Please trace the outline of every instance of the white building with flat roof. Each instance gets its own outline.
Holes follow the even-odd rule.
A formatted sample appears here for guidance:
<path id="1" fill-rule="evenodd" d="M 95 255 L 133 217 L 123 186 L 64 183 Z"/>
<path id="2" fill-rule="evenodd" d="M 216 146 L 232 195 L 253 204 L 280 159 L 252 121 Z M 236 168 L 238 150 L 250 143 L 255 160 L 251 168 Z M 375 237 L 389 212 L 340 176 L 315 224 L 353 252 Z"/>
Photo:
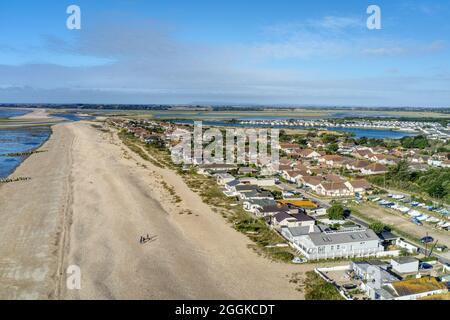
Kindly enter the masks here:
<path id="1" fill-rule="evenodd" d="M 304 236 L 296 237 L 294 244 L 308 259 L 313 260 L 356 257 L 375 256 L 379 253 L 384 251 L 381 241 L 373 230 L 361 228 L 353 228 L 334 231 L 330 230 L 310 233 Z"/>

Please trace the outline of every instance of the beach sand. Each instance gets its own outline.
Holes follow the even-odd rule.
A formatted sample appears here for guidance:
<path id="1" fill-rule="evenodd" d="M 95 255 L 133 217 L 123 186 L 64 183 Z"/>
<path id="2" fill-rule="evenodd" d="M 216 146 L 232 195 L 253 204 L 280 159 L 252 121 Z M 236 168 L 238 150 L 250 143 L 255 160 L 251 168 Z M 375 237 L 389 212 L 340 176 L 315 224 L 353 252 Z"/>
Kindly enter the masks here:
<path id="1" fill-rule="evenodd" d="M 250 299 L 302 299 L 303 295 L 289 280 L 291 274 L 311 270 L 313 266 L 276 263 L 259 256 L 248 247 L 250 241 L 231 227 L 224 219 L 201 201 L 200 197 L 187 187 L 180 176 L 169 170 L 156 167 L 132 154 L 112 132 L 103 132 L 86 122 L 56 124 L 52 138 L 41 148 L 49 151 L 33 155 L 18 168 L 14 175 L 32 177 L 31 181 L 7 184 L 0 187 L 0 299 Z M 67 290 L 65 269 L 72 264 L 81 268 L 81 290 Z M 173 188 L 182 201 L 176 205 L 167 190 L 160 185 L 163 180 Z M 149 234 L 154 240 L 144 245 L 139 243 L 140 236 Z M 184 210 L 190 210 L 192 214 L 178 214 Z"/>

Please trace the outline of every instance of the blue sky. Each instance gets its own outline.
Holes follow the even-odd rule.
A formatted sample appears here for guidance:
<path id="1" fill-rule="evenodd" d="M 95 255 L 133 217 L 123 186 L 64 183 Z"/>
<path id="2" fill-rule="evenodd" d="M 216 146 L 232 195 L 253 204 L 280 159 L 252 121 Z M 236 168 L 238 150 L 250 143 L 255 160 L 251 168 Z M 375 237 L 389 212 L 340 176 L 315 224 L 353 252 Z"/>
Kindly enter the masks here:
<path id="1" fill-rule="evenodd" d="M 181 1 L 110 0 L 82 1 L 32 1 L 0 2 L 0 102 L 100 103 L 216 103 L 286 105 L 389 106 L 450 106 L 450 0 L 330 1 Z M 66 29 L 66 8 L 73 3 L 81 7 L 82 30 Z M 377 4 L 382 11 L 382 30 L 367 30 L 367 6 Z"/>

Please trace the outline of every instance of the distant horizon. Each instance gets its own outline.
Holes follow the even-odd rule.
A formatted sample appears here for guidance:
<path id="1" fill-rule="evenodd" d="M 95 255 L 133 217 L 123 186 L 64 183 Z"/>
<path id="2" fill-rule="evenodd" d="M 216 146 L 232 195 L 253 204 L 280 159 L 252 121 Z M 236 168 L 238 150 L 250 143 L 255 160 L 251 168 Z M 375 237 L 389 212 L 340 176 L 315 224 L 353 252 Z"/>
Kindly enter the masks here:
<path id="1" fill-rule="evenodd" d="M 284 108 L 289 109 L 400 109 L 409 110 L 432 109 L 444 109 L 442 110 L 450 109 L 450 106 L 375 106 L 327 105 L 301 105 L 279 104 L 271 104 L 263 105 L 265 104 L 237 103 L 178 103 L 174 104 L 170 103 L 65 103 L 51 102 L 53 103 L 40 102 L 10 103 L 0 102 L 0 108 L 17 107 L 38 107 L 42 105 L 47 106 L 102 106 L 106 107 L 123 106 L 150 107 L 161 107 L 184 108 L 267 108 L 280 109 Z"/>
<path id="2" fill-rule="evenodd" d="M 321 0 L 311 2 L 287 0 L 231 1 L 134 1 L 78 0 L 73 2 L 45 0 L 31 1 L 0 2 L 0 61 L 0 100 L 9 103 L 33 103 L 148 104 L 148 100 L 158 104 L 182 104 L 314 106 L 328 106 L 445 107 L 450 105 L 450 2 L 446 0 L 407 0 L 397 1 L 379 0 L 373 3 L 362 0 L 333 1 Z"/>

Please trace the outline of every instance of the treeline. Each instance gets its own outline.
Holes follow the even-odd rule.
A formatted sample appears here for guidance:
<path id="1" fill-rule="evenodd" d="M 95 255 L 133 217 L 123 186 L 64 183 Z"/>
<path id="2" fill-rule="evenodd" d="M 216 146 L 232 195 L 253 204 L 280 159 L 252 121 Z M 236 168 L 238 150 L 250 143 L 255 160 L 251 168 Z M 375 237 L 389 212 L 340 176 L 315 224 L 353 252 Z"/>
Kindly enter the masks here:
<path id="1" fill-rule="evenodd" d="M 409 168 L 407 161 L 402 161 L 395 166 L 391 167 L 385 176 L 376 176 L 369 178 L 371 182 L 377 185 L 393 188 L 410 192 L 423 194 L 446 203 L 450 203 L 450 168 L 434 168 L 424 172 L 412 172 Z"/>

